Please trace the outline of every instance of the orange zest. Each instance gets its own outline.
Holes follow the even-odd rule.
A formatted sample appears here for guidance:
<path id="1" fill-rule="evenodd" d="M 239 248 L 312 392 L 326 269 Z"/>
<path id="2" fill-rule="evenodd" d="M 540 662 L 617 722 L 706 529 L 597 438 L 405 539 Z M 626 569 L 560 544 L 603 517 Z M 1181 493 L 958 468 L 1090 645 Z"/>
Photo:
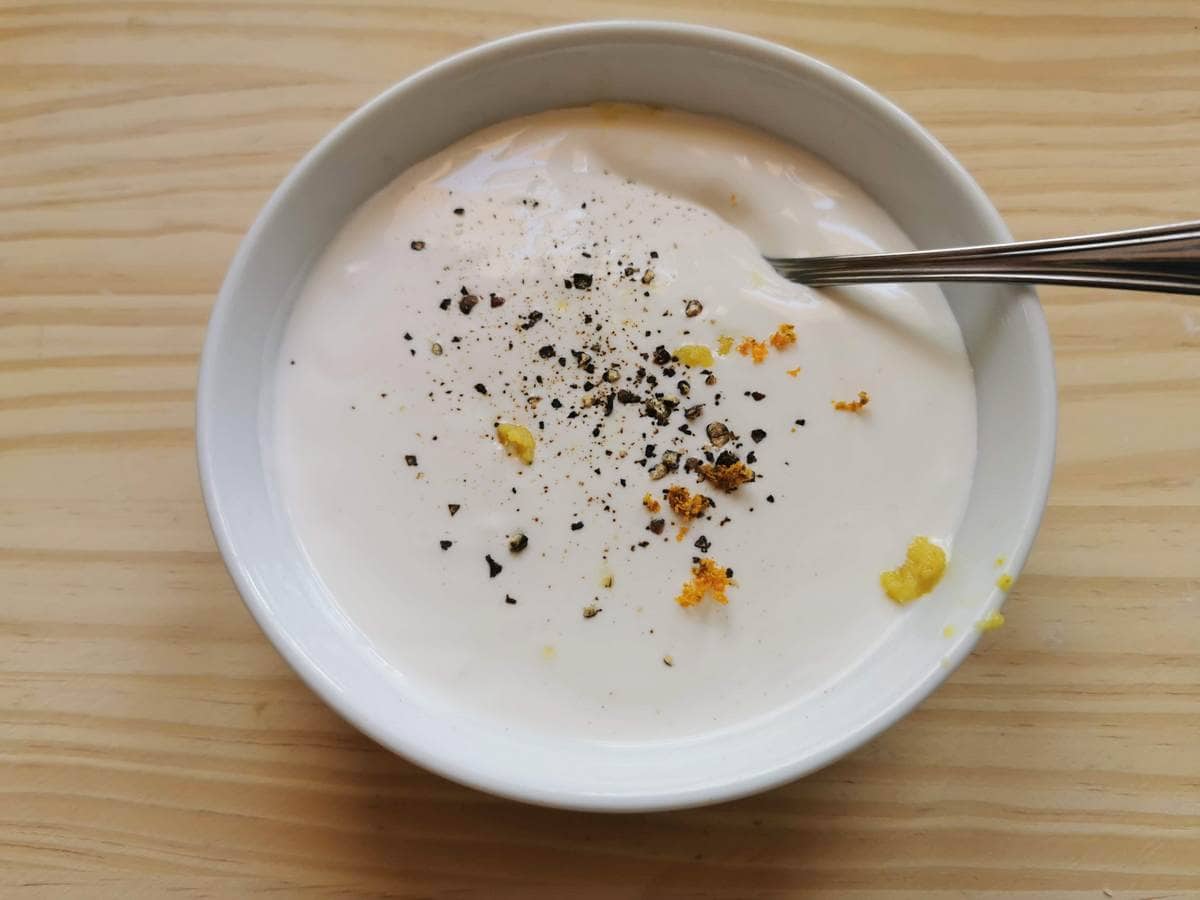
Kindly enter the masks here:
<path id="1" fill-rule="evenodd" d="M 856 400 L 848 401 L 832 401 L 833 405 L 836 410 L 850 412 L 858 412 L 868 405 L 870 398 L 869 394 L 865 391 L 859 391 Z"/>
<path id="2" fill-rule="evenodd" d="M 766 358 L 768 351 L 766 342 L 762 341 L 758 341 L 750 337 L 745 337 L 737 347 L 738 351 L 741 355 L 750 357 L 757 364 L 762 363 Z"/>
<path id="3" fill-rule="evenodd" d="M 733 585 L 731 571 L 721 567 L 712 558 L 702 558 L 692 569 L 692 578 L 683 585 L 680 593 L 675 599 L 679 605 L 686 608 L 698 605 L 707 595 L 711 595 L 716 602 L 723 605 L 728 604 L 727 588 Z"/>
<path id="4" fill-rule="evenodd" d="M 782 350 L 791 345 L 796 343 L 795 325 L 790 324 L 781 324 L 777 330 L 773 333 L 769 339 L 771 345 L 778 350 Z"/>

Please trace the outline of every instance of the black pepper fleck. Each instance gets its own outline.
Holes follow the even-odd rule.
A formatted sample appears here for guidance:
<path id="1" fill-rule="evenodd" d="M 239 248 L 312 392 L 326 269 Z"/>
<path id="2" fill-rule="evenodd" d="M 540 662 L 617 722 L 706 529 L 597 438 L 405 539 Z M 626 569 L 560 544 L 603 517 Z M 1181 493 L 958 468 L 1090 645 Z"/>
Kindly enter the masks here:
<path id="1" fill-rule="evenodd" d="M 449 540 L 440 540 L 439 543 L 440 546 L 443 551 L 447 550 L 451 547 L 453 542 Z"/>
<path id="2" fill-rule="evenodd" d="M 759 428 L 751 431 L 750 436 L 755 443 L 761 442 L 768 435 L 764 429 Z"/>
<path id="3" fill-rule="evenodd" d="M 496 563 L 490 555 L 486 555 L 485 559 L 488 565 L 489 573 L 489 578 L 494 578 L 501 572 L 503 567 L 500 564 Z"/>
<path id="4" fill-rule="evenodd" d="M 407 454 L 404 458 L 407 465 L 411 467 L 414 467 L 418 465 L 418 460 L 416 456 L 411 454 Z"/>
<path id="5" fill-rule="evenodd" d="M 573 531 L 581 530 L 584 526 L 584 522 L 575 522 L 570 525 L 570 529 Z"/>

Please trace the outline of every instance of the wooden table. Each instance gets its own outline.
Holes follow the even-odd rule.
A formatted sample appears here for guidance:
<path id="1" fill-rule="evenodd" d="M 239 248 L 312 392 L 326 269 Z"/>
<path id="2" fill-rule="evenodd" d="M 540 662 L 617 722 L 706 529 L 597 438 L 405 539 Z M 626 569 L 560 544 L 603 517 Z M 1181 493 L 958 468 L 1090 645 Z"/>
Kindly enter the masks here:
<path id="1" fill-rule="evenodd" d="M 680 19 L 750 31 L 814 54 L 878 87 L 925 122 L 976 175 L 1020 238 L 1200 218 L 1200 9 L 1194 0 L 995 0 L 661 2 L 376 2 L 168 0 L 3 1 L 0 10 L 0 892 L 4 897 L 311 896 L 741 897 L 1200 896 L 1200 300 L 1082 290 L 1044 290 L 1061 380 L 1061 438 L 1053 497 L 1035 552 L 1006 610 L 1009 621 L 915 714 L 855 755 L 801 782 L 739 803 L 675 814 L 602 817 L 529 808 L 462 789 L 385 753 L 337 718 L 285 666 L 245 612 L 213 544 L 201 504 L 193 455 L 193 388 L 206 319 L 234 247 L 271 190 L 302 153 L 352 109 L 413 69 L 488 38 L 560 21 L 628 15 Z"/>

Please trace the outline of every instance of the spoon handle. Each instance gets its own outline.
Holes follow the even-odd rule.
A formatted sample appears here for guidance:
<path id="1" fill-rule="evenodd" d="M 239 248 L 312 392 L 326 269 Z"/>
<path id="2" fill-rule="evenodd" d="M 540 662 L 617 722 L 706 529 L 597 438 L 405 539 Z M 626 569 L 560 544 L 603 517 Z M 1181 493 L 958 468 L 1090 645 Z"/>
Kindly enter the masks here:
<path id="1" fill-rule="evenodd" d="M 943 281 L 1018 282 L 1075 285 L 1200 295 L 1200 222 L 1194 221 L 1170 225 L 1056 239 L 871 255 L 786 258 L 766 258 L 779 273 L 790 280 L 814 286 L 860 283 Z"/>

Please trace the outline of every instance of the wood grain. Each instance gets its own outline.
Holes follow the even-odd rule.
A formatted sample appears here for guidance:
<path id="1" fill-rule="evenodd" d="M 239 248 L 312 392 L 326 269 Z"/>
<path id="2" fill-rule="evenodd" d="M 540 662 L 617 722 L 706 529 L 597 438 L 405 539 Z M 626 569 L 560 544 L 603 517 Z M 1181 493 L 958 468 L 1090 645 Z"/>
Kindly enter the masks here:
<path id="1" fill-rule="evenodd" d="M 1200 11 L 1194 0 L 877 0 L 678 0 L 653 3 L 435 0 L 420 4 L 318 0 L 30 0 L 0 4 L 0 895 L 24 897 L 243 896 L 848 897 L 1200 897 L 1200 302 L 1173 297 L 1046 289 L 1061 384 L 1061 434 L 1053 502 L 1032 559 L 1008 606 L 1009 627 L 991 635 L 947 685 L 897 728 L 831 769 L 763 796 L 710 809 L 653 816 L 588 816 L 521 807 L 456 787 L 381 751 L 334 716 L 291 674 L 242 609 L 204 521 L 191 448 L 195 369 L 210 304 L 241 233 L 289 166 L 347 112 L 408 72 L 480 40 L 563 20 L 625 16 L 680 19 L 745 30 L 815 54 L 880 88 L 926 123 L 974 172 L 1021 238 L 1196 218 L 1200 204 Z"/>

